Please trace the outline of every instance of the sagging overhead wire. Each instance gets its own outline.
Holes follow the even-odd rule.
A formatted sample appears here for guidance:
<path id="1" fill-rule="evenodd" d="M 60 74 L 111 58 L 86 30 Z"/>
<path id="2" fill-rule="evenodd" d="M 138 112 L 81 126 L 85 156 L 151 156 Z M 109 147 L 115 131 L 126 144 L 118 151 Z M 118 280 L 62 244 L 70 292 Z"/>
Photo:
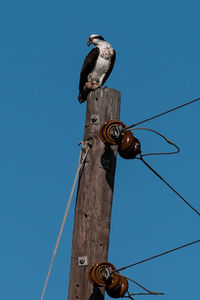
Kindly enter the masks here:
<path id="1" fill-rule="evenodd" d="M 144 156 L 159 155 L 163 155 L 176 154 L 180 152 L 180 148 L 173 142 L 166 137 L 164 135 L 157 131 L 149 128 L 134 128 L 131 130 L 143 130 L 152 132 L 160 136 L 161 137 L 168 143 L 176 148 L 176 151 L 169 152 L 151 153 L 142 154 L 142 158 Z"/>
<path id="2" fill-rule="evenodd" d="M 148 128 L 133 128 L 130 130 L 122 131 L 127 128 L 123 122 L 116 120 L 106 121 L 101 127 L 100 130 L 100 137 L 102 141 L 106 144 L 111 145 L 118 145 L 118 152 L 121 157 L 125 159 L 139 159 L 160 179 L 178 196 L 196 213 L 200 216 L 200 213 L 187 201 L 160 175 L 144 160 L 143 156 L 156 155 L 164 155 L 175 154 L 179 152 L 180 150 L 178 146 L 167 138 L 162 134 L 155 130 Z M 176 148 L 176 151 L 161 153 L 148 153 L 142 154 L 140 141 L 132 134 L 131 130 L 146 130 L 154 133 L 158 135 L 163 138 L 166 142 Z"/>
<path id="3" fill-rule="evenodd" d="M 143 158 L 144 156 L 157 155 L 164 155 L 175 154 L 179 152 L 180 152 L 180 148 L 178 146 L 163 135 L 157 131 L 154 130 L 149 128 L 134 128 L 131 130 L 144 130 L 152 132 L 160 136 L 161 137 L 168 143 L 176 148 L 176 151 L 171 152 L 157 153 L 153 153 L 139 154 L 139 157 L 136 157 L 136 159 L 141 160 L 156 176 L 163 182 L 178 196 L 184 201 L 186 205 L 187 205 L 196 213 L 200 216 L 200 212 L 191 205 L 188 201 L 184 199 L 184 197 L 179 194 L 161 175 Z"/>
<path id="4" fill-rule="evenodd" d="M 152 168 L 150 164 L 145 161 L 147 160 L 144 160 L 143 155 L 140 154 L 139 158 L 138 159 L 142 161 L 158 178 L 163 182 L 178 196 L 184 201 L 186 205 L 187 205 L 196 213 L 200 216 L 200 215 L 199 211 L 196 210 L 198 209 L 196 209 L 186 200 L 166 181 L 154 168 Z"/>
<path id="5" fill-rule="evenodd" d="M 93 287 L 104 287 L 107 294 L 112 298 L 122 298 L 124 297 L 132 299 L 131 295 L 136 295 L 135 293 L 133 294 L 130 293 L 129 290 L 130 287 L 129 284 L 131 281 L 133 283 L 143 290 L 143 293 L 137 293 L 137 295 L 160 295 L 164 295 L 164 293 L 156 292 L 150 290 L 145 287 L 136 281 L 126 276 L 122 275 L 118 272 L 114 272 L 116 269 L 114 265 L 112 263 L 108 262 L 99 262 L 90 266 L 88 273 L 88 278 Z"/>
<path id="6" fill-rule="evenodd" d="M 132 128 L 138 125 L 142 124 L 146 122 L 154 119 L 164 115 L 181 108 L 191 104 L 200 100 L 200 98 L 196 98 L 196 99 L 190 101 L 178 106 L 166 111 L 156 115 L 143 120 L 144 121 L 141 121 L 137 123 L 135 123 L 122 129 L 122 132 Z"/>
<path id="7" fill-rule="evenodd" d="M 156 176 L 163 182 L 178 196 L 184 201 L 186 205 L 187 205 L 196 213 L 200 216 L 200 215 L 199 211 L 192 206 L 188 201 L 184 199 L 184 197 L 179 194 L 161 175 L 143 158 L 144 156 L 157 155 L 161 155 L 178 154 L 176 153 L 180 152 L 180 148 L 178 146 L 163 135 L 157 131 L 149 128 L 134 128 L 131 130 L 144 130 L 152 132 L 160 136 L 161 137 L 168 143 L 176 148 L 176 151 L 171 152 L 157 153 L 148 153 L 144 154 L 140 153 L 138 158 L 137 156 L 136 159 L 141 160 Z"/>
<path id="8" fill-rule="evenodd" d="M 142 260 L 118 269 L 111 263 L 105 261 L 96 263 L 90 266 L 88 273 L 88 278 L 91 283 L 94 287 L 104 287 L 106 292 L 112 298 L 124 298 L 122 297 L 133 299 L 132 296 L 137 295 L 165 295 L 161 292 L 155 292 L 148 289 L 136 281 L 126 276 L 120 274 L 119 272 L 129 268 L 143 263 L 168 254 L 200 242 L 200 239 L 195 241 L 191 242 L 172 249 L 158 254 Z M 132 282 L 139 287 L 145 291 L 137 293 L 139 292 L 129 293 L 129 285 L 128 281 Z"/>
<path id="9" fill-rule="evenodd" d="M 179 250 L 184 248 L 195 244 L 200 242 L 200 240 L 196 240 L 196 241 L 191 242 L 180 246 L 172 249 L 153 256 L 139 261 L 134 263 L 118 269 L 112 271 L 112 273 L 119 272 L 121 271 L 129 268 L 143 263 L 154 259 L 168 254 Z"/>
<path id="10" fill-rule="evenodd" d="M 145 291 L 147 292 L 143 293 L 129 293 L 129 290 L 128 292 L 128 296 L 123 296 L 127 298 L 132 298 L 129 296 L 134 295 L 164 295 L 164 293 L 162 292 L 154 292 L 146 288 L 142 285 L 136 281 L 128 277 L 123 275 L 127 280 L 132 282 L 136 285 L 138 286 Z"/>

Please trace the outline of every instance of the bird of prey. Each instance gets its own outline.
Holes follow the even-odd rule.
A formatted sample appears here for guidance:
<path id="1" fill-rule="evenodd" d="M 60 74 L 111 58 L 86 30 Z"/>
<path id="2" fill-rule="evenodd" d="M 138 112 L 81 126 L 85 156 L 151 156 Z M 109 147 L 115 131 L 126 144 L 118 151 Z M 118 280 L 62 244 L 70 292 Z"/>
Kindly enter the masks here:
<path id="1" fill-rule="evenodd" d="M 78 98 L 80 103 L 84 102 L 87 98 L 89 92 L 102 86 L 108 78 L 113 68 L 115 62 L 116 54 L 115 50 L 111 46 L 101 35 L 96 34 L 92 34 L 88 39 L 87 45 L 94 44 L 95 46 L 89 53 L 86 57 L 84 61 L 80 75 L 79 89 L 79 93 Z"/>

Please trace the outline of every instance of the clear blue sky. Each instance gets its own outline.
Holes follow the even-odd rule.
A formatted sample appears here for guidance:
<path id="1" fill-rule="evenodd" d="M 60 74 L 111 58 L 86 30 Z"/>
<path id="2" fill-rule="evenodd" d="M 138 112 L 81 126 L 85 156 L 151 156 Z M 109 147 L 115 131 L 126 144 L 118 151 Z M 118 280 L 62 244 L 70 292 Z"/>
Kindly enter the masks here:
<path id="1" fill-rule="evenodd" d="M 77 98 L 80 69 L 84 58 L 88 52 L 87 39 L 90 34 L 99 33 L 114 46 L 117 52 L 117 57 L 114 69 L 106 85 L 121 91 L 121 120 L 128 125 L 200 96 L 200 47 L 199 20 L 200 2 L 196 0 L 147 0 L 139 1 L 133 0 L 87 1 L 7 0 L 0 3 L 0 129 L 1 135 L 0 162 L 0 218 L 1 222 L 0 231 L 1 242 L 0 253 L 0 300 L 33 300 L 40 299 L 42 290 L 72 184 L 75 174 L 79 152 L 78 142 L 82 140 L 85 116 L 85 104 L 79 105 Z M 109 259 L 117 268 L 199 238 L 200 218 L 138 161 L 125 161 L 118 156 L 113 207 L 109 255 Z M 181 152 L 177 156 L 147 158 L 149 162 L 189 201 L 200 211 L 199 186 L 199 147 L 199 120 L 200 102 L 191 106 L 150 122 L 146 126 L 158 130 L 180 146 Z M 199 260 L 200 244 L 133 268 L 123 273 L 153 290 L 166 292 L 165 296 L 151 296 L 151 299 L 176 300 L 198 299 L 200 293 L 199 276 L 200 264 Z M 67 299 L 68 281 L 75 198 L 73 202 L 46 292 L 46 300 Z M 143 152 L 170 150 L 160 139 L 149 134 L 137 132 L 136 136 L 141 140 Z"/>

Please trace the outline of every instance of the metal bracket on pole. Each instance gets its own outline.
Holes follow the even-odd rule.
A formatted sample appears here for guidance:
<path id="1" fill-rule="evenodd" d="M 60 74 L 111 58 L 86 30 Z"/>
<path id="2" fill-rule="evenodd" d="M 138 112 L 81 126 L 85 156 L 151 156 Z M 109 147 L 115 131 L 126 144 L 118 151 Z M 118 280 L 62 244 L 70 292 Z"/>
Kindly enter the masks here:
<path id="1" fill-rule="evenodd" d="M 90 141 L 83 141 L 78 144 L 81 144 L 81 151 L 82 149 L 81 160 L 83 158 L 87 150 L 88 145 L 90 147 L 92 147 L 92 145 Z M 85 160 L 85 162 L 89 162 L 89 156 L 88 154 Z"/>
<path id="2" fill-rule="evenodd" d="M 87 266 L 88 265 L 88 261 L 87 256 L 82 256 L 84 257 L 78 257 L 78 266 L 81 266 L 79 267 L 83 266 Z"/>
<path id="3" fill-rule="evenodd" d="M 107 268 L 109 267 L 105 267 L 104 271 L 102 273 L 102 277 L 105 281 L 109 281 L 111 279 L 111 275 L 112 269 L 111 267 Z"/>

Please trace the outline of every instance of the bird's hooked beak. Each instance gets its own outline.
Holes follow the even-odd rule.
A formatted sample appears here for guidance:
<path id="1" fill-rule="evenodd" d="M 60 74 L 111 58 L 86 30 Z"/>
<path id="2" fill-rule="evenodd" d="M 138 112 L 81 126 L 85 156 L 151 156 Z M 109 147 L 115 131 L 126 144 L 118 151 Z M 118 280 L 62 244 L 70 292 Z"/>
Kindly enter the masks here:
<path id="1" fill-rule="evenodd" d="M 89 38 L 87 43 L 88 47 L 91 43 L 92 45 L 92 38 Z"/>

